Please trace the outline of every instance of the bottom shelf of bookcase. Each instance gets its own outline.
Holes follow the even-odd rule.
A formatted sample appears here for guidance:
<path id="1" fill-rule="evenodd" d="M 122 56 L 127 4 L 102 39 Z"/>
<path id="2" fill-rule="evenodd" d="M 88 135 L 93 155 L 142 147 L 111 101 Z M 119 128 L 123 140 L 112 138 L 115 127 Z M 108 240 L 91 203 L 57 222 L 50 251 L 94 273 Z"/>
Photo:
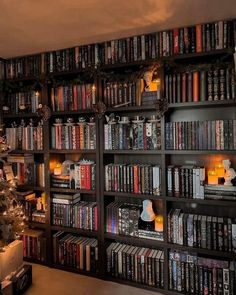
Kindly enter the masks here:
<path id="1" fill-rule="evenodd" d="M 130 281 L 125 280 L 111 276 L 107 275 L 105 276 L 105 280 L 106 280 L 114 282 L 121 284 L 143 289 L 155 292 L 158 292 L 162 294 L 169 294 L 173 295 L 176 294 L 172 291 L 169 291 L 165 289 L 159 288 L 154 287 L 143 284 L 138 283 Z"/>

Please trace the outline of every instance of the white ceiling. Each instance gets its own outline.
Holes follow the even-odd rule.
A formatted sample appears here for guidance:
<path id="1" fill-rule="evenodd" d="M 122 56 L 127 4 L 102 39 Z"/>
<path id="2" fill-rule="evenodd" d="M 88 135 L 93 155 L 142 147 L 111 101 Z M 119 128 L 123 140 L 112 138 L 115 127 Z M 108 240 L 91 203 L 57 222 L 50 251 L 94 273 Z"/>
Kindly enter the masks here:
<path id="1" fill-rule="evenodd" d="M 0 56 L 6 58 L 73 46 L 83 44 L 93 43 L 150 32 L 155 32 L 164 29 L 178 27 L 210 21 L 231 18 L 236 18 L 236 0 L 161 0 L 37 0 L 0 0 Z"/>

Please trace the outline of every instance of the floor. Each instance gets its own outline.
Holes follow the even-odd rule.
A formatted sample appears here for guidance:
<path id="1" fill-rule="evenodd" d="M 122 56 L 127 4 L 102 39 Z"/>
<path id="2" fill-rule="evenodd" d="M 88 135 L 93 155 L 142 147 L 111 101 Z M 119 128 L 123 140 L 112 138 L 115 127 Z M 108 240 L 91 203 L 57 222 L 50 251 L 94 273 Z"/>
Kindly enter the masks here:
<path id="1" fill-rule="evenodd" d="M 160 293 L 148 291 L 141 289 L 136 288 L 102 280 L 80 275 L 46 267 L 41 265 L 33 264 L 33 282 L 32 286 L 28 289 L 25 295 L 67 295 L 91 295 L 89 294 L 98 295 L 137 295 L 161 295 Z"/>

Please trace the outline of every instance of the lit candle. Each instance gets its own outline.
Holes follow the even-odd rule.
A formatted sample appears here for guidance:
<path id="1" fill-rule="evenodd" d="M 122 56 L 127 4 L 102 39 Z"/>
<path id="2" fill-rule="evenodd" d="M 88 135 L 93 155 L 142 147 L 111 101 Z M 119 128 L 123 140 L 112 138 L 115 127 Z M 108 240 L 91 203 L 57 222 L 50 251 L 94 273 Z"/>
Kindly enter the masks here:
<path id="1" fill-rule="evenodd" d="M 217 163 L 215 166 L 215 170 L 217 174 L 218 179 L 220 177 L 224 177 L 225 170 L 223 164 L 221 163 Z"/>
<path id="2" fill-rule="evenodd" d="M 54 175 L 61 175 L 62 169 L 61 164 L 59 163 L 57 164 L 56 165 L 54 169 Z"/>
<path id="3" fill-rule="evenodd" d="M 157 215 L 155 218 L 155 231 L 162 232 L 163 232 L 163 216 L 161 215 Z"/>
<path id="4" fill-rule="evenodd" d="M 213 185 L 217 185 L 218 183 L 218 176 L 216 171 L 214 170 L 209 170 L 208 173 L 208 184 Z"/>

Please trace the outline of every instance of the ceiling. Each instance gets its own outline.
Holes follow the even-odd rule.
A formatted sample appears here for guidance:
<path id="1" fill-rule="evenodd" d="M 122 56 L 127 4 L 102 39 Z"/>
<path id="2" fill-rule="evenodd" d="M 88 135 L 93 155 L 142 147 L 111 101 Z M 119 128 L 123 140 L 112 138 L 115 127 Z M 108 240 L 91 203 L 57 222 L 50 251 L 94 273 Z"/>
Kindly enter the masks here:
<path id="1" fill-rule="evenodd" d="M 0 56 L 4 58 L 29 54 L 63 48 L 83 44 L 93 43 L 150 32 L 155 32 L 164 29 L 178 27 L 210 21 L 231 18 L 236 18 L 236 9 L 235 0 L 163 0 L 72 0 L 0 0 Z"/>

